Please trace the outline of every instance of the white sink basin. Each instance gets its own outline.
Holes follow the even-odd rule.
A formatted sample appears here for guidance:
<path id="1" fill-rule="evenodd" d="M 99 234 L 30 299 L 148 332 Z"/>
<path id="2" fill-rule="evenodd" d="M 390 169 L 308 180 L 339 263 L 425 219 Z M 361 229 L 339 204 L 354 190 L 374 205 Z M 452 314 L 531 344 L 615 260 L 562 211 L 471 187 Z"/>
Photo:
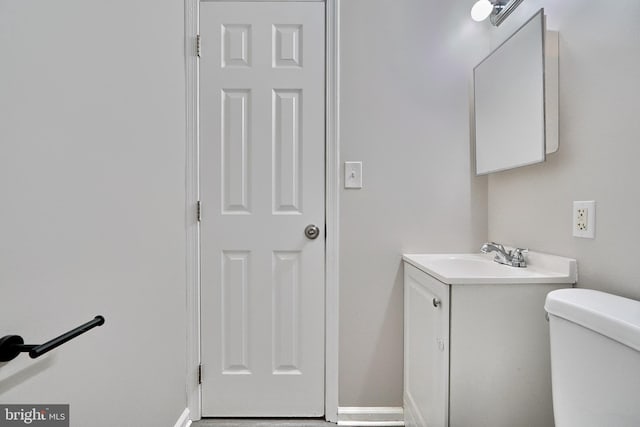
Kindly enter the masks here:
<path id="1" fill-rule="evenodd" d="M 537 283 L 575 283 L 577 279 L 577 270 L 576 261 L 572 259 L 534 252 L 529 252 L 526 257 L 528 266 L 524 268 L 507 266 L 493 261 L 494 254 L 404 254 L 402 259 L 446 284 L 514 284 Z"/>

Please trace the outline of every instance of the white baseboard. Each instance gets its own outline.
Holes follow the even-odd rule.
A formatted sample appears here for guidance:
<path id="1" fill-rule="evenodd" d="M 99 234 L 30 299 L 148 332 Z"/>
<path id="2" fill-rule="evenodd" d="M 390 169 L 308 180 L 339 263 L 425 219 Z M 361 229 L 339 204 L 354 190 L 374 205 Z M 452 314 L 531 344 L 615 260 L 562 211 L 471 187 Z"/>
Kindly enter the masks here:
<path id="1" fill-rule="evenodd" d="M 182 413 L 179 418 L 176 422 L 174 427 L 190 427 L 192 423 L 190 419 L 190 413 L 188 408 L 185 408 L 185 409 Z"/>
<path id="2" fill-rule="evenodd" d="M 355 426 L 359 427 L 378 426 L 404 426 L 404 416 L 402 407 L 338 407 L 338 420 L 337 424 L 340 426 Z"/>

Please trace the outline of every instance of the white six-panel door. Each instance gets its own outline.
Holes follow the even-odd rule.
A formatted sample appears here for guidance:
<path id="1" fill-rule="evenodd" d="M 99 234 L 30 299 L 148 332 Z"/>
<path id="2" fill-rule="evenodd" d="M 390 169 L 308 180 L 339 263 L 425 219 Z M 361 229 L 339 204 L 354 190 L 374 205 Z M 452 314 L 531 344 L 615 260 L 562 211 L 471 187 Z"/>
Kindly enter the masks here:
<path id="1" fill-rule="evenodd" d="M 201 235 L 201 305 L 202 416 L 322 416 L 324 410 L 324 3 L 318 2 L 200 2 L 200 30 L 202 45 L 200 64 L 200 160 L 202 212 Z M 311 240 L 303 231 L 310 224 L 318 226 L 319 237 Z"/>

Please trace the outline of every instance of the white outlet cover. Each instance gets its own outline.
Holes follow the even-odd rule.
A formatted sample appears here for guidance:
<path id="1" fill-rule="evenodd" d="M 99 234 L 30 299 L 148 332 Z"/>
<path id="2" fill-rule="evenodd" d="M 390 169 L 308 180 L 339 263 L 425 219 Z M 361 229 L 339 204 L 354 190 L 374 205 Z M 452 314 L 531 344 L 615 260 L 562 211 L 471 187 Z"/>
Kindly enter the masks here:
<path id="1" fill-rule="evenodd" d="M 588 238 L 595 239 L 595 224 L 596 216 L 595 201 L 574 201 L 572 214 L 573 220 L 573 236 L 583 238 Z M 580 219 L 580 211 L 584 211 L 585 220 Z M 584 226 L 586 221 L 586 227 Z"/>

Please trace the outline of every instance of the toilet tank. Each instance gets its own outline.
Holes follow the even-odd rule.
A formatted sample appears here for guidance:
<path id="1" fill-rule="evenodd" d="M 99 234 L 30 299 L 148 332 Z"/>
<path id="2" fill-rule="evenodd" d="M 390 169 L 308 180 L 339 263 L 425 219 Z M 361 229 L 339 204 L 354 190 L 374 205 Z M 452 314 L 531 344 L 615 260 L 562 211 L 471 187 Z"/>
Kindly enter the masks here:
<path id="1" fill-rule="evenodd" d="M 640 427 L 640 302 L 597 291 L 585 289 L 562 289 L 550 292 L 546 297 L 545 308 L 549 316 L 552 385 L 555 427 Z"/>

